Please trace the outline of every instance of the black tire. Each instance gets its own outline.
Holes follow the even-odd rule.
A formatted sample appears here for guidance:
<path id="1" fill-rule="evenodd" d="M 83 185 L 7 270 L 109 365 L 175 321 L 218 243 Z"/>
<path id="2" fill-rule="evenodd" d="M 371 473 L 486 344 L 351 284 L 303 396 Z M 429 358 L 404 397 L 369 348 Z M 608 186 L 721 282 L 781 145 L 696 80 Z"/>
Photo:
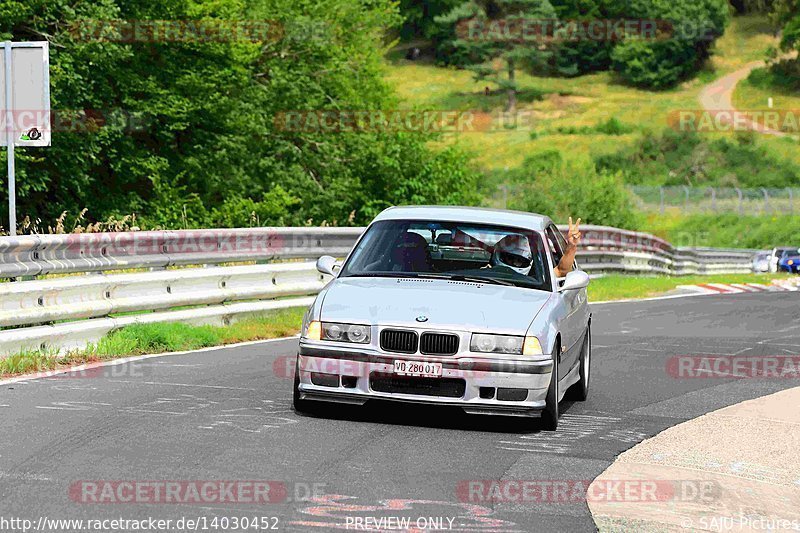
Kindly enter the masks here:
<path id="1" fill-rule="evenodd" d="M 559 415 L 558 396 L 559 398 L 558 389 L 558 354 L 560 354 L 560 342 L 557 342 L 554 347 L 553 368 L 551 381 L 547 392 L 545 409 L 542 412 L 541 417 L 542 429 L 549 431 L 555 431 L 557 428 Z"/>
<path id="2" fill-rule="evenodd" d="M 581 352 L 581 357 L 579 363 L 579 373 L 580 377 L 579 381 L 572 386 L 567 392 L 569 399 L 575 401 L 586 401 L 589 389 L 589 381 L 591 374 L 591 328 L 588 326 Z"/>
<path id="3" fill-rule="evenodd" d="M 313 414 L 318 407 L 317 402 L 306 400 L 300 398 L 299 383 L 300 385 L 299 372 L 299 359 L 296 363 L 295 374 L 293 388 L 293 401 L 292 403 L 294 411 L 299 414 Z"/>

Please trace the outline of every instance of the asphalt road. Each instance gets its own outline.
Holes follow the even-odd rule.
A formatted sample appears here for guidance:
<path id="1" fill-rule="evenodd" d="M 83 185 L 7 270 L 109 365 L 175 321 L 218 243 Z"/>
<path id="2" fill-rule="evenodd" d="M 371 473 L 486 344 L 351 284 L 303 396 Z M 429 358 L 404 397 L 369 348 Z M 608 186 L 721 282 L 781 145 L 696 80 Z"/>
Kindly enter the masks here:
<path id="1" fill-rule="evenodd" d="M 663 429 L 717 408 L 797 385 L 793 379 L 677 379 L 666 372 L 668 358 L 678 355 L 731 354 L 760 356 L 797 354 L 800 349 L 800 319 L 797 293 L 758 293 L 594 305 L 594 358 L 590 397 L 586 403 L 565 404 L 557 433 L 522 428 L 518 420 L 467 416 L 449 409 L 380 405 L 367 408 L 335 407 L 326 418 L 296 416 L 291 409 L 291 382 L 280 357 L 294 354 L 295 340 L 147 359 L 86 373 L 0 385 L 0 518 L 49 519 L 173 519 L 206 517 L 197 530 L 215 531 L 213 517 L 277 517 L 266 524 L 285 531 L 324 531 L 356 527 L 355 518 L 379 517 L 436 518 L 453 531 L 593 531 L 595 527 L 585 503 L 470 504 L 460 501 L 456 488 L 466 480 L 591 480 L 605 469 L 619 453 Z M 119 481 L 272 480 L 285 482 L 287 501 L 260 505 L 240 503 L 84 503 L 86 483 L 105 480 L 108 487 Z"/>

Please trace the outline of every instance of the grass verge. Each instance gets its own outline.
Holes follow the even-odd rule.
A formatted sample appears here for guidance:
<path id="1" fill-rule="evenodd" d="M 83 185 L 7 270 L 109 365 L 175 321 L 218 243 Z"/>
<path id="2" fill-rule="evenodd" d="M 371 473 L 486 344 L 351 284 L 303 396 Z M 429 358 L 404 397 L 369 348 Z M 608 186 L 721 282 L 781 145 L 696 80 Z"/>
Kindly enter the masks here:
<path id="1" fill-rule="evenodd" d="M 283 337 L 298 334 L 305 308 L 289 308 L 246 319 L 227 326 L 197 326 L 180 323 L 137 324 L 123 328 L 103 338 L 96 344 L 79 351 L 71 352 L 61 357 L 52 352 L 35 351 L 16 354 L 0 360 L 0 377 L 53 370 L 83 364 L 139 355 L 191 350 L 248 341 Z"/>
<path id="2" fill-rule="evenodd" d="M 756 283 L 769 284 L 772 279 L 788 278 L 789 274 L 725 274 L 701 276 L 634 276 L 615 274 L 592 280 L 588 289 L 589 302 L 655 297 L 670 291 L 681 285 L 690 285 L 704 283 Z"/>

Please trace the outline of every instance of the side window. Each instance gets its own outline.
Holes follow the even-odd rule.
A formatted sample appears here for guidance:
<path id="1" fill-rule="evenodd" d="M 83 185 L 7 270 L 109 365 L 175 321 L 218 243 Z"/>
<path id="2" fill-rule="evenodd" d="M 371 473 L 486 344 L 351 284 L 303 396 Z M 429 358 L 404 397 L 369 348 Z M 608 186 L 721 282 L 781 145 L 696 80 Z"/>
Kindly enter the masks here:
<path id="1" fill-rule="evenodd" d="M 552 226 L 548 226 L 545 231 L 545 234 L 548 241 L 548 245 L 554 266 L 558 265 L 563 255 L 563 249 L 561 243 L 558 238 L 560 234 L 557 229 Z"/>
<path id="2" fill-rule="evenodd" d="M 552 229 L 556 236 L 556 238 L 560 245 L 562 251 L 565 251 L 567 248 L 567 243 L 566 239 L 563 234 L 557 227 L 553 226 L 551 226 Z"/>
<path id="3" fill-rule="evenodd" d="M 566 251 L 568 246 L 566 239 L 561 231 L 557 227 L 553 226 L 553 229 L 556 235 L 558 241 L 561 246 L 561 251 Z M 578 268 L 577 261 L 573 261 L 573 268 Z"/>

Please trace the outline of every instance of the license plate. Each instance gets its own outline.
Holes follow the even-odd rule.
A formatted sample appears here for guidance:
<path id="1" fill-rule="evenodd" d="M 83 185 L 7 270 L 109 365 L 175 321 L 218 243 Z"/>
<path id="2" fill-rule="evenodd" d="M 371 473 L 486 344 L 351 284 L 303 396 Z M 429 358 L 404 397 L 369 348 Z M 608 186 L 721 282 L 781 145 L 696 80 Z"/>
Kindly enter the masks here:
<path id="1" fill-rule="evenodd" d="M 424 377 L 442 377 L 442 363 L 421 362 L 398 360 L 394 360 L 394 373 L 400 375 Z"/>

